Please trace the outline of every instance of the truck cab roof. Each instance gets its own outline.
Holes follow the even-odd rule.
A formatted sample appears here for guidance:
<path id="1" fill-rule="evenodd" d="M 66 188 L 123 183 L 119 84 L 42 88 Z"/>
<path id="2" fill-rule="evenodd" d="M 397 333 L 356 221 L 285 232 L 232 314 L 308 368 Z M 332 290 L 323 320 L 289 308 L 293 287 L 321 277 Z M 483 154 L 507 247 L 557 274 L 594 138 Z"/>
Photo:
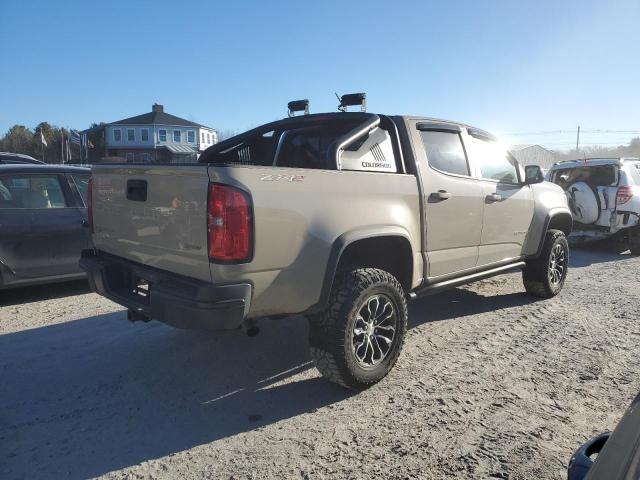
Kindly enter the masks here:
<path id="1" fill-rule="evenodd" d="M 199 163 L 208 163 L 213 155 L 227 150 L 245 139 L 259 135 L 266 135 L 270 132 L 275 132 L 294 129 L 326 123 L 351 122 L 355 128 L 360 128 L 379 119 L 382 128 L 389 128 L 391 124 L 400 122 L 407 119 L 416 120 L 420 122 L 417 126 L 424 125 L 425 129 L 448 131 L 459 131 L 466 130 L 469 135 L 490 140 L 497 140 L 495 136 L 486 131 L 467 124 L 444 119 L 414 115 L 392 115 L 367 112 L 329 112 L 288 117 L 264 124 L 224 140 L 208 148 L 200 157 Z"/>

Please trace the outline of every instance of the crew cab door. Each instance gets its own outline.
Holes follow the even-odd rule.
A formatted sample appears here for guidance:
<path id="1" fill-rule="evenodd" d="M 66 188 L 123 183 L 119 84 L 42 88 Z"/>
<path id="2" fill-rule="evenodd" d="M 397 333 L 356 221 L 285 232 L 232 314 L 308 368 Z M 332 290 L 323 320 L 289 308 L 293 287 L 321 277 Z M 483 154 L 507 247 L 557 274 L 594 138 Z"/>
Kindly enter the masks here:
<path id="1" fill-rule="evenodd" d="M 478 267 L 508 261 L 521 257 L 526 236 L 533 217 L 534 209 L 533 193 L 530 186 L 522 184 L 519 166 L 513 157 L 493 139 L 475 133 L 471 130 L 465 138 L 465 142 L 475 174 L 482 184 L 484 205 L 482 233 L 478 259 Z"/>
<path id="2" fill-rule="evenodd" d="M 472 177 L 466 153 L 462 143 L 460 127 L 452 124 L 415 121 L 410 120 L 409 125 L 417 158 L 416 162 L 423 185 L 425 208 L 426 240 L 426 254 L 428 262 L 427 279 L 432 279 L 474 268 L 477 262 L 482 229 L 483 193 L 482 183 Z"/>
<path id="3" fill-rule="evenodd" d="M 70 188 L 65 176 L 53 173 L 12 173 L 0 175 L 0 262 L 16 277 L 20 279 L 45 277 L 71 274 L 80 272 L 78 264 L 81 249 L 87 246 L 87 229 L 84 225 L 82 216 L 74 194 Z"/>

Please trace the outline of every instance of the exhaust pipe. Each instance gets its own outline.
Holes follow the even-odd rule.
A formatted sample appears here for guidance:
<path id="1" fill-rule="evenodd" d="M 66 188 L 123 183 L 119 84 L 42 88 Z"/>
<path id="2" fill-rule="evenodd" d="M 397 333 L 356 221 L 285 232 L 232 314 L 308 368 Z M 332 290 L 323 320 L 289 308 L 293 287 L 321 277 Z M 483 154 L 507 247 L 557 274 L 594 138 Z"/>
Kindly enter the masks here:
<path id="1" fill-rule="evenodd" d="M 247 319 L 242 323 L 242 327 L 248 337 L 254 337 L 258 335 L 260 331 L 259 327 L 257 325 L 257 321 L 253 319 Z"/>

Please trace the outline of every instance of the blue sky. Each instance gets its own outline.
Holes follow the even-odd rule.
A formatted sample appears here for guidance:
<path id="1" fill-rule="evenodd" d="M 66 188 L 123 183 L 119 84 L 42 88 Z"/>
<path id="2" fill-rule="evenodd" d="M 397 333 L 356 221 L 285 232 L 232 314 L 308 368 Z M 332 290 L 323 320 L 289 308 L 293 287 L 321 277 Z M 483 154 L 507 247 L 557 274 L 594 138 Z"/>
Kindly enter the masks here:
<path id="1" fill-rule="evenodd" d="M 640 1 L 454 1 L 317 1 L 222 2 L 170 1 L 51 2 L 0 0 L 0 135 L 16 122 L 32 127 L 44 120 L 56 125 L 85 129 L 91 122 L 112 121 L 149 111 L 153 102 L 163 103 L 167 112 L 223 130 L 241 130 L 284 116 L 288 99 L 310 98 L 312 112 L 336 110 L 335 92 L 367 91 L 369 111 L 428 115 L 464 121 L 500 134 L 559 131 L 566 133 L 504 137 L 514 143 L 542 143 L 552 147 L 575 141 L 574 129 L 640 130 Z M 629 134 L 595 133 L 585 135 L 584 142 L 627 142 Z"/>

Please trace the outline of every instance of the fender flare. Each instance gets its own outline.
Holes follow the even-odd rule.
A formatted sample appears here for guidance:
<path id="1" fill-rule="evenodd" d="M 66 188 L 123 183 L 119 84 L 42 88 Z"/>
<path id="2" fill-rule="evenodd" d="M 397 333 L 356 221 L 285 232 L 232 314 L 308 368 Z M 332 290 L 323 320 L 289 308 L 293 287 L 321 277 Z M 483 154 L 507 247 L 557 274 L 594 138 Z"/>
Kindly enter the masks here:
<path id="1" fill-rule="evenodd" d="M 326 267 L 319 298 L 317 302 L 306 310 L 303 314 L 316 314 L 322 312 L 325 308 L 328 302 L 335 277 L 340 260 L 345 249 L 350 245 L 358 241 L 371 238 L 388 237 L 395 237 L 404 239 L 409 245 L 413 254 L 413 248 L 409 234 L 405 229 L 399 226 L 387 225 L 380 225 L 352 230 L 344 233 L 337 237 L 332 244 Z M 413 262 L 413 256 L 410 261 Z"/>
<path id="2" fill-rule="evenodd" d="M 533 259 L 537 258 L 541 255 L 544 244 L 545 237 L 551 223 L 553 219 L 561 217 L 565 217 L 568 219 L 570 227 L 568 233 L 571 233 L 573 226 L 573 218 L 569 208 L 559 207 L 553 209 L 549 211 L 545 218 L 540 238 L 538 240 L 538 244 L 537 249 L 535 253 L 526 257 L 526 259 Z"/>

